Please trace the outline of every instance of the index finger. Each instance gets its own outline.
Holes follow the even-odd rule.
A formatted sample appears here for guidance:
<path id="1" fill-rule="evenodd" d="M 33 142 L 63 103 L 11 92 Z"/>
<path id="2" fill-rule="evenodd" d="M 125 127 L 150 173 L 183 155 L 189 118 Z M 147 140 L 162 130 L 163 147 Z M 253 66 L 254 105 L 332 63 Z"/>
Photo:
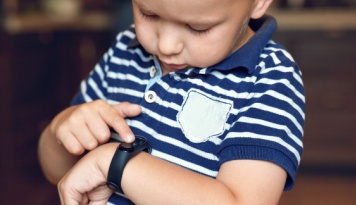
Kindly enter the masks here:
<path id="1" fill-rule="evenodd" d="M 133 133 L 129 126 L 127 124 L 125 118 L 129 117 L 133 117 L 139 115 L 141 112 L 141 108 L 140 106 L 136 104 L 132 104 L 127 102 L 124 102 L 113 106 L 112 105 L 110 110 L 105 110 L 105 109 L 100 113 L 105 122 L 110 126 L 122 137 L 123 141 L 128 142 L 128 143 L 133 142 L 135 138 Z"/>

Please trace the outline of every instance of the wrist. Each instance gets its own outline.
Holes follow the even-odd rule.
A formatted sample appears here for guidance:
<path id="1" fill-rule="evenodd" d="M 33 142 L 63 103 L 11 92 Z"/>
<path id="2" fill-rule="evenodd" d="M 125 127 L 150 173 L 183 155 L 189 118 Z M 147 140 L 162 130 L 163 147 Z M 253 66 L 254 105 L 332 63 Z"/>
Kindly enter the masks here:
<path id="1" fill-rule="evenodd" d="M 114 142 L 112 143 L 110 143 L 104 144 L 100 146 L 92 151 L 90 152 L 98 152 L 94 155 L 98 156 L 96 158 L 96 163 L 98 166 L 98 167 L 105 179 L 106 180 L 108 176 L 108 171 L 110 166 L 111 160 L 113 157 L 117 148 L 120 144 L 121 143 Z"/>
<path id="2" fill-rule="evenodd" d="M 107 186 L 118 194 L 123 195 L 124 195 L 121 185 L 122 181 L 123 174 L 127 163 L 133 158 L 137 155 L 143 152 L 151 153 L 151 148 L 145 138 L 138 136 L 136 136 L 135 141 L 132 143 L 126 143 L 124 142 L 119 145 L 116 150 L 112 158 L 109 168 L 107 176 Z"/>

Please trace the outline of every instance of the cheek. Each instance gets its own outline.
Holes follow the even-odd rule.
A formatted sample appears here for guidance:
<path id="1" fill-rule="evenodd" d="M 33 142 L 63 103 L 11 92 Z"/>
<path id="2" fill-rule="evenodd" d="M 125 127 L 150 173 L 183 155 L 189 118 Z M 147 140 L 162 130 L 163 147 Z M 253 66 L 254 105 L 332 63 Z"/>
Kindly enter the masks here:
<path id="1" fill-rule="evenodd" d="M 188 55 L 192 62 L 193 62 L 194 66 L 201 67 L 206 67 L 211 66 L 218 63 L 224 59 L 230 52 L 230 46 L 224 42 L 221 41 L 222 37 L 218 37 L 220 38 L 208 41 L 198 41 L 192 42 Z"/>
<path id="2" fill-rule="evenodd" d="M 201 67 L 201 68 L 210 66 L 215 64 L 221 61 L 224 57 L 225 56 L 221 54 L 223 53 L 216 52 L 216 49 L 205 46 L 203 47 L 205 48 L 199 48 L 191 49 L 189 52 L 187 58 L 188 56 L 191 65 L 197 67 Z"/>
<path id="3" fill-rule="evenodd" d="M 143 23 L 137 22 L 135 27 L 136 33 L 138 39 L 141 44 L 145 49 L 147 51 L 154 54 L 156 42 L 156 38 L 157 39 L 155 34 L 154 27 L 150 25 L 147 25 Z"/>

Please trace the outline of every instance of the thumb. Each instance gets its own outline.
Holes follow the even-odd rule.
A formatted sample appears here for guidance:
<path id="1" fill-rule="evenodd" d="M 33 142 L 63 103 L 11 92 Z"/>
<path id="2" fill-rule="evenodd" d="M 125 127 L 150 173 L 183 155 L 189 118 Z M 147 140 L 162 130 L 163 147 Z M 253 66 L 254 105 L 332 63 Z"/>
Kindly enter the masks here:
<path id="1" fill-rule="evenodd" d="M 138 115 L 142 112 L 141 106 L 137 104 L 133 104 L 128 102 L 124 102 L 114 105 L 114 107 L 122 117 L 126 118 L 127 117 L 134 117 Z"/>
<path id="2" fill-rule="evenodd" d="M 70 189 L 70 190 L 66 192 L 64 191 L 63 190 L 61 182 L 58 185 L 58 189 L 60 201 L 61 205 L 74 205 L 87 204 L 89 200 L 86 194 L 81 194 Z"/>

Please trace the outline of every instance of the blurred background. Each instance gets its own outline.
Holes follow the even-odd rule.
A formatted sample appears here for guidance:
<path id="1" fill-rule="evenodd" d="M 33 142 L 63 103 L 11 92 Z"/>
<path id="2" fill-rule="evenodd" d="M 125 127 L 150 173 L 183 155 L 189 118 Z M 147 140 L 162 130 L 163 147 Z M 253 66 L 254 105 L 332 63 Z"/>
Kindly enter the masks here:
<path id="1" fill-rule="evenodd" d="M 0 205 L 17 204 L 40 205 L 58 204 L 57 189 L 43 178 L 37 159 L 37 142 L 42 130 L 58 112 L 67 107 L 78 86 L 81 79 L 85 77 L 113 41 L 115 34 L 132 23 L 131 15 L 130 0 L 0 0 Z M 303 71 L 307 103 L 304 145 L 305 149 L 294 189 L 283 193 L 280 205 L 305 205 L 328 204 L 356 205 L 356 199 L 356 0 L 275 0 L 268 13 L 275 16 L 279 23 L 279 28 L 273 38 L 284 45 L 293 55 Z"/>

